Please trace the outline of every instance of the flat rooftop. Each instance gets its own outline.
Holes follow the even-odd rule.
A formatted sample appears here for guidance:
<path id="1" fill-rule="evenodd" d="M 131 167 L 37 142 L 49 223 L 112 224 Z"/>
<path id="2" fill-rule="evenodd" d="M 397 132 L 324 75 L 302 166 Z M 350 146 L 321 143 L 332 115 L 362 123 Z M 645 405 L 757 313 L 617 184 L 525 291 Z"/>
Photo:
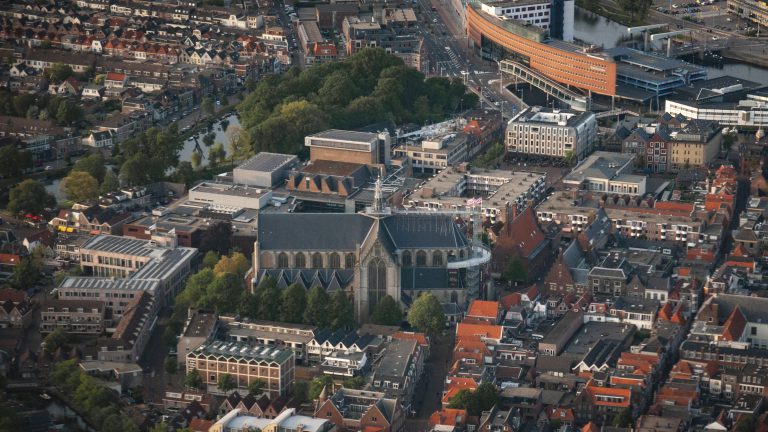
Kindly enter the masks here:
<path id="1" fill-rule="evenodd" d="M 592 321 L 587 323 L 576 333 L 575 333 L 562 353 L 564 355 L 572 355 L 580 358 L 585 355 L 601 340 L 608 340 L 623 341 L 627 335 L 635 326 L 619 323 L 597 322 Z"/>
<path id="2" fill-rule="evenodd" d="M 606 54 L 621 62 L 645 69 L 660 72 L 671 72 L 684 69 L 706 71 L 701 67 L 680 60 L 644 53 L 640 51 L 624 47 L 616 47 L 605 50 Z"/>
<path id="3" fill-rule="evenodd" d="M 616 178 L 620 174 L 619 170 L 628 164 L 631 164 L 636 157 L 632 154 L 627 154 L 599 151 L 594 153 L 580 163 L 567 175 L 563 179 L 563 183 L 580 184 L 585 180 L 589 178 L 603 179 L 608 180 Z"/>
<path id="4" fill-rule="evenodd" d="M 345 177 L 366 166 L 363 164 L 325 160 L 314 160 L 299 171 L 310 174 L 322 174 Z"/>
<path id="5" fill-rule="evenodd" d="M 247 186 L 243 185 L 238 185 L 231 183 L 213 183 L 205 182 L 197 185 L 190 189 L 190 193 L 194 192 L 215 194 L 228 196 L 239 197 L 257 198 L 270 192 L 270 190 L 265 188 Z"/>
<path id="6" fill-rule="evenodd" d="M 60 289 L 109 290 L 142 291 L 146 291 L 150 293 L 154 293 L 160 285 L 160 280 L 117 279 L 102 277 L 66 277 L 59 286 Z"/>
<path id="7" fill-rule="evenodd" d="M 556 109 L 545 107 L 534 106 L 526 109 L 513 119 L 509 121 L 509 124 L 518 123 L 551 125 L 566 126 L 573 126 L 578 124 L 593 114 L 590 112 L 582 112 L 564 109 Z"/>
<path id="8" fill-rule="evenodd" d="M 267 152 L 260 152 L 242 164 L 234 169 L 243 170 L 265 172 L 272 172 L 298 159 L 295 155 L 283 154 Z"/>
<path id="9" fill-rule="evenodd" d="M 313 138 L 343 141 L 362 142 L 369 143 L 378 138 L 377 134 L 373 133 L 353 131 L 344 130 L 330 129 L 310 136 L 307 138 Z"/>

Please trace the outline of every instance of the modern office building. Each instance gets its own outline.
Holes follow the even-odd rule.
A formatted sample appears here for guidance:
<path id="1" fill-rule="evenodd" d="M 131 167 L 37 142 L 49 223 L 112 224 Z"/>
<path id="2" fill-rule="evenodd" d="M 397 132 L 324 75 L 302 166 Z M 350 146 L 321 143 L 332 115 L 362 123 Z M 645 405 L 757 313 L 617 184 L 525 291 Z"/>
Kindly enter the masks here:
<path id="1" fill-rule="evenodd" d="M 389 165 L 390 157 L 390 138 L 388 132 L 374 133 L 339 130 L 332 129 L 305 137 L 305 146 L 310 148 L 310 160 L 325 160 L 356 163 L 371 165 Z"/>
<path id="2" fill-rule="evenodd" d="M 408 157 L 415 172 L 426 173 L 435 173 L 462 162 L 467 161 L 470 135 L 463 133 L 450 133 L 442 135 L 423 139 L 420 143 L 411 143 L 407 142 L 397 146 L 394 150 L 395 156 L 399 158 L 404 157 Z"/>
<path id="3" fill-rule="evenodd" d="M 91 300 L 97 298 L 96 292 L 123 293 L 114 297 L 108 295 L 99 299 L 107 302 L 107 306 L 115 308 L 118 304 L 117 299 L 127 299 L 126 292 L 136 290 L 149 292 L 162 304 L 168 304 L 181 289 L 185 280 L 191 269 L 192 261 L 197 254 L 197 249 L 177 246 L 175 235 L 155 235 L 151 241 L 107 235 L 101 235 L 91 238 L 80 248 L 81 266 L 85 275 L 97 277 L 67 277 L 58 289 L 60 298 L 69 299 L 87 297 Z"/>
<path id="4" fill-rule="evenodd" d="M 569 17 L 573 2 L 554 0 L 549 8 L 549 24 L 541 21 L 545 14 L 544 10 L 536 11 L 539 2 L 531 2 L 535 16 L 526 16 L 531 12 L 502 7 L 496 7 L 494 3 L 473 2 L 466 5 L 466 28 L 471 43 L 482 58 L 495 61 L 504 60 L 513 61 L 530 70 L 526 75 L 536 74 L 584 94 L 595 94 L 617 97 L 641 103 L 651 100 L 657 102 L 658 97 L 670 94 L 674 88 L 685 86 L 706 77 L 706 69 L 677 60 L 653 55 L 622 47 L 605 50 L 596 46 L 581 46 L 568 42 Z M 558 40 L 560 28 L 564 29 L 562 40 Z M 563 26 L 554 23 L 563 21 Z"/>
<path id="5" fill-rule="evenodd" d="M 306 416 L 298 414 L 295 408 L 286 409 L 274 418 L 261 417 L 254 415 L 243 409 L 239 408 L 235 408 L 220 418 L 207 430 L 210 432 L 243 432 L 256 430 L 266 432 L 333 432 L 337 429 L 331 421 Z"/>
<path id="6" fill-rule="evenodd" d="M 572 157 L 576 160 L 581 160 L 591 153 L 597 141 L 597 121 L 594 113 L 554 109 L 543 107 L 534 106 L 526 109 L 510 120 L 507 126 L 506 137 L 507 152 L 515 156 L 540 156 L 556 158 L 565 158 Z"/>
<path id="7" fill-rule="evenodd" d="M 690 119 L 717 121 L 720 125 L 734 127 L 740 130 L 754 130 L 768 127 L 768 87 L 762 84 L 729 76 L 725 76 L 698 82 L 692 86 L 677 89 L 665 102 L 665 111 L 671 114 L 681 114 Z"/>
<path id="8" fill-rule="evenodd" d="M 289 171 L 299 163 L 298 158 L 294 155 L 282 154 L 266 152 L 260 152 L 244 163 L 233 169 L 233 183 L 243 185 L 265 188 L 275 187 L 285 180 Z"/>
<path id="9" fill-rule="evenodd" d="M 217 391 L 217 384 L 220 377 L 225 374 L 229 374 L 234 380 L 238 389 L 247 390 L 248 385 L 252 382 L 260 380 L 265 384 L 263 391 L 271 397 L 285 396 L 294 380 L 295 357 L 293 352 L 290 348 L 266 345 L 252 344 L 247 342 L 213 341 L 199 346 L 192 351 L 186 354 L 186 373 L 197 370 L 203 382 L 210 390 Z"/>
<path id="10" fill-rule="evenodd" d="M 480 3 L 482 12 L 507 20 L 518 20 L 549 31 L 551 37 L 569 42 L 573 42 L 574 30 L 574 0 L 516 0 L 510 1 L 504 1 Z"/>

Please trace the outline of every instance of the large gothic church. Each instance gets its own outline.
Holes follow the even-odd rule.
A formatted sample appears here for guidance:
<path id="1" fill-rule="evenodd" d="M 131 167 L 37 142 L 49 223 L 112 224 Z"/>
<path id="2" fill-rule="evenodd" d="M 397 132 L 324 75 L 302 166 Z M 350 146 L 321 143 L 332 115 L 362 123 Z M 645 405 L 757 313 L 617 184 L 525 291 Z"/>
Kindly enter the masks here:
<path id="1" fill-rule="evenodd" d="M 366 213 L 263 213 L 259 215 L 257 239 L 253 256 L 254 286 L 268 276 L 275 278 L 281 288 L 297 282 L 308 290 L 318 285 L 330 292 L 343 289 L 353 300 L 358 321 L 366 322 L 378 303 L 388 294 L 407 307 L 422 292 L 433 292 L 442 303 L 454 303 L 464 306 L 469 299 L 467 292 L 467 273 L 472 271 L 468 265 L 475 265 L 471 259 L 472 246 L 451 215 L 423 213 L 397 213 L 383 207 L 378 200 L 377 205 Z"/>

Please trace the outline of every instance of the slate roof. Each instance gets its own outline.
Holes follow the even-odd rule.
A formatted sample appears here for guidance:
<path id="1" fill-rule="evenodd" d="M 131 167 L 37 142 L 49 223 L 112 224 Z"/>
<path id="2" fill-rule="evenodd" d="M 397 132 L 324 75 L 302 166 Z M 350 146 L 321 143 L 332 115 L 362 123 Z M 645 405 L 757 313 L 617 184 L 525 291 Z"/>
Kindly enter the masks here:
<path id="1" fill-rule="evenodd" d="M 355 250 L 371 232 L 375 222 L 374 218 L 365 214 L 315 213 L 265 213 L 259 216 L 258 240 L 262 250 Z M 389 249 L 460 248 L 467 246 L 467 241 L 463 234 L 450 216 L 427 214 L 396 214 L 382 219 L 379 228 L 378 239 Z"/>
<path id="2" fill-rule="evenodd" d="M 417 289 L 421 290 L 430 289 L 444 289 L 449 287 L 448 282 L 448 272 L 443 268 L 419 267 L 403 267 L 401 270 L 401 286 L 403 290 L 413 290 Z M 460 286 L 455 289 L 461 289 Z"/>
<path id="3" fill-rule="evenodd" d="M 375 219 L 358 214 L 273 213 L 261 213 L 259 217 L 259 224 L 258 239 L 261 250 L 343 250 L 354 251 L 363 240 L 371 229 Z"/>

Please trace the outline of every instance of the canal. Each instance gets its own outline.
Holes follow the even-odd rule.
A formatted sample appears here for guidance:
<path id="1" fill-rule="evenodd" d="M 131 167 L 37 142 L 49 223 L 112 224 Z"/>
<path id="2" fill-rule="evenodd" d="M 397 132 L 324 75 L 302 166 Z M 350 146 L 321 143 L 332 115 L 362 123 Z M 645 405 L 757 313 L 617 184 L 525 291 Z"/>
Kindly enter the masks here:
<path id="1" fill-rule="evenodd" d="M 627 27 L 583 9 L 576 7 L 574 32 L 575 38 L 587 43 L 603 46 L 605 48 L 612 48 L 629 39 L 627 35 Z M 764 84 L 768 84 L 768 69 L 744 63 L 734 61 L 725 63 L 720 66 L 702 65 L 707 68 L 709 79 L 728 75 Z"/>

